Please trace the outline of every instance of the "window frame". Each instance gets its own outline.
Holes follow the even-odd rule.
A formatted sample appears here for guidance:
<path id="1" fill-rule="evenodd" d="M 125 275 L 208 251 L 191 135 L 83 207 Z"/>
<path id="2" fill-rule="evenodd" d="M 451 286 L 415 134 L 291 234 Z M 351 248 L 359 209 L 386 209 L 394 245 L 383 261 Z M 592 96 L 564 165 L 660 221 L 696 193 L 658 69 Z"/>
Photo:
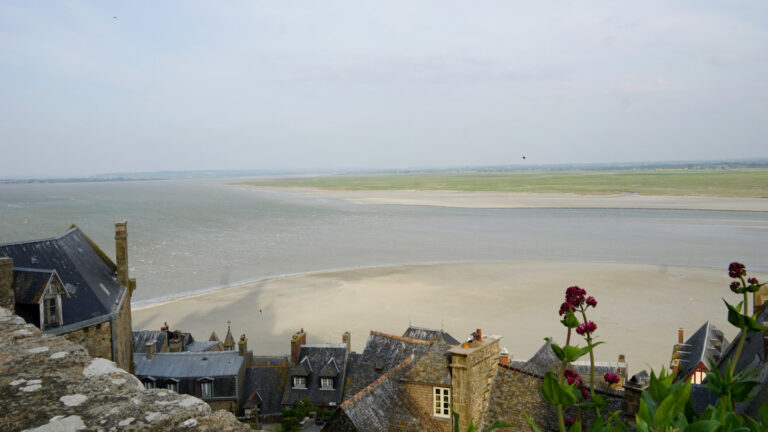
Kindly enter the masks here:
<path id="1" fill-rule="evenodd" d="M 306 389 L 307 387 L 307 378 L 303 376 L 293 376 L 292 379 L 292 387 L 296 389 Z"/>
<path id="2" fill-rule="evenodd" d="M 213 399 L 213 381 L 206 379 L 199 382 L 200 386 L 200 399 Z M 207 388 L 207 393 L 206 391 Z"/>
<path id="3" fill-rule="evenodd" d="M 330 377 L 321 377 L 320 380 L 320 386 L 321 390 L 334 390 L 335 388 L 334 378 Z M 328 384 L 330 385 L 325 385 Z"/>
<path id="4" fill-rule="evenodd" d="M 444 387 L 433 387 L 433 399 L 432 414 L 434 417 L 441 418 L 450 419 L 451 389 Z"/>

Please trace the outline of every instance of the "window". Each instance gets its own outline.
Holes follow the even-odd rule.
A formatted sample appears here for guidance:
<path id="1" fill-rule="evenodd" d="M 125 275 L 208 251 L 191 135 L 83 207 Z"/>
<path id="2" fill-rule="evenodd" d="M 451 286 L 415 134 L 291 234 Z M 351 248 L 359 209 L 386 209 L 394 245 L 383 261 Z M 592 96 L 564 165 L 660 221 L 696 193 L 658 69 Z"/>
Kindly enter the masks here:
<path id="1" fill-rule="evenodd" d="M 306 388 L 306 377 L 295 376 L 297 377 L 293 377 L 293 387 L 296 388 Z"/>
<path id="2" fill-rule="evenodd" d="M 320 382 L 321 384 L 321 389 L 333 389 L 334 387 L 333 378 L 321 378 Z"/>
<path id="3" fill-rule="evenodd" d="M 167 389 L 178 393 L 178 383 L 173 381 L 167 381 L 165 387 Z"/>
<path id="4" fill-rule="evenodd" d="M 450 418 L 450 388 L 443 388 L 435 387 L 434 390 L 433 401 L 434 399 L 434 408 L 433 412 L 436 417 Z"/>
<path id="5" fill-rule="evenodd" d="M 212 382 L 210 381 L 203 381 L 200 383 L 201 389 L 201 398 L 206 399 L 207 399 L 211 398 L 212 394 Z"/>
<path id="6" fill-rule="evenodd" d="M 707 371 L 705 368 L 701 367 L 695 371 L 692 376 L 691 383 L 694 384 L 701 384 L 704 380 L 706 377 Z"/>
<path id="7" fill-rule="evenodd" d="M 145 388 L 147 389 L 151 389 L 154 388 L 154 382 L 150 380 L 145 380 L 143 383 Z"/>
<path id="8" fill-rule="evenodd" d="M 56 304 L 56 297 L 44 299 L 44 326 L 47 327 L 54 325 L 58 325 L 58 316 Z"/>

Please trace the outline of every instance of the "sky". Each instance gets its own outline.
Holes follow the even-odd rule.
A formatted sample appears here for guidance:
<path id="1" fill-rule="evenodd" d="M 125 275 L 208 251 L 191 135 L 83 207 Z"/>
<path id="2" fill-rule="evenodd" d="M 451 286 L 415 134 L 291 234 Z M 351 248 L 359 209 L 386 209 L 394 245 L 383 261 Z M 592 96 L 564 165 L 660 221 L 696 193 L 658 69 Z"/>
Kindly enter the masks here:
<path id="1" fill-rule="evenodd" d="M 768 157 L 768 2 L 759 1 L 545 1 L 365 1 L 67 1 L 49 2 L 3 0 L 0 4 L 0 178 L 31 176 L 86 176 L 100 173 L 216 169 L 310 170 L 395 169 L 520 164 L 562 164 L 760 158 Z"/>

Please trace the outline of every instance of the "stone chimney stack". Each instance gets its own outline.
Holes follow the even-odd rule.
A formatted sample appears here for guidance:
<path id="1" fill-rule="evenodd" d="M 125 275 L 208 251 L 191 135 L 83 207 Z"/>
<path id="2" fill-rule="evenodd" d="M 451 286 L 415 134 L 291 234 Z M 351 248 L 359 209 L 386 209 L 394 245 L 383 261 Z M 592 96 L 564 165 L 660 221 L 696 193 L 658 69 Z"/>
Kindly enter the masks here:
<path id="1" fill-rule="evenodd" d="M 626 358 L 624 354 L 619 354 L 618 358 L 618 362 L 621 363 L 626 363 Z"/>
<path id="2" fill-rule="evenodd" d="M 509 352 L 506 348 L 502 348 L 500 352 L 499 357 L 499 364 L 503 366 L 509 366 L 510 356 Z"/>
<path id="3" fill-rule="evenodd" d="M 342 339 L 342 343 L 346 344 L 346 352 L 348 356 L 351 351 L 351 332 L 347 331 L 343 333 Z"/>
<path id="4" fill-rule="evenodd" d="M 684 330 L 683 328 L 679 328 L 678 331 L 678 344 L 684 344 Z"/>
<path id="5" fill-rule="evenodd" d="M 119 221 L 115 223 L 116 260 L 117 270 L 117 277 L 119 286 L 130 287 L 128 272 L 128 259 L 127 236 L 127 221 Z"/>
<path id="6" fill-rule="evenodd" d="M 299 360 L 300 349 L 306 342 L 306 334 L 303 328 L 294 334 L 291 338 L 291 362 L 294 366 Z"/>
<path id="7" fill-rule="evenodd" d="M 460 415 L 459 426 L 460 430 L 466 430 L 470 421 L 481 424 L 483 412 L 489 401 L 491 386 L 497 370 L 500 358 L 499 337 L 483 337 L 480 328 L 473 335 L 473 342 L 448 349 L 451 356 L 451 362 L 450 366 L 452 374 L 451 393 L 453 410 Z"/>
<path id="8" fill-rule="evenodd" d="M 8 309 L 12 312 L 15 312 L 15 295 L 13 287 L 13 260 L 8 257 L 0 257 L 0 306 Z"/>
<path id="9" fill-rule="evenodd" d="M 152 341 L 146 342 L 145 347 L 145 357 L 147 360 L 151 359 L 155 356 L 156 352 L 156 341 Z"/>
<path id="10" fill-rule="evenodd" d="M 243 333 L 240 338 L 238 342 L 239 354 L 240 356 L 245 357 L 247 353 L 247 338 Z"/>

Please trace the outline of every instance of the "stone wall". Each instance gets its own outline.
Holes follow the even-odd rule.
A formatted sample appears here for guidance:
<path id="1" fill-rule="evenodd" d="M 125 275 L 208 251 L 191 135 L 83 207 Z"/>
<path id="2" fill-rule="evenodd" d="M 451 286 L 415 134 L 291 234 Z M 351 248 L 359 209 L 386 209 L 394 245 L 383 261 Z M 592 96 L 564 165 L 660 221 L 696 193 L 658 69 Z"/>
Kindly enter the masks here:
<path id="1" fill-rule="evenodd" d="M 484 420 L 484 425 L 487 426 L 498 420 L 504 421 L 514 426 L 511 430 L 529 430 L 530 428 L 525 418 L 524 413 L 533 419 L 542 431 L 553 430 L 558 430 L 556 407 L 548 403 L 541 392 L 543 377 L 507 367 L 498 366 L 490 401 Z M 623 396 L 621 392 L 601 393 L 609 399 L 607 413 L 623 409 Z M 588 424 L 591 420 L 591 411 L 585 411 L 583 418 Z M 567 409 L 565 413 L 566 417 L 575 415 L 575 411 Z"/>
<path id="2" fill-rule="evenodd" d="M 115 353 L 116 357 L 115 361 L 119 367 L 129 372 L 133 371 L 132 365 L 133 361 L 132 331 L 131 306 L 131 299 L 132 289 L 128 288 L 128 291 L 122 305 L 118 316 L 115 321 L 115 334 L 116 342 Z"/>
<path id="3" fill-rule="evenodd" d="M 232 414 L 222 411 L 213 412 L 210 406 L 199 399 L 162 389 L 145 390 L 137 378 L 116 366 L 113 362 L 100 358 L 92 358 L 83 348 L 62 337 L 44 334 L 7 309 L 0 308 L 0 431 L 80 430 L 105 431 L 129 430 L 173 431 L 177 430 L 212 431 L 248 431 L 248 426 L 238 422 Z"/>
<path id="4" fill-rule="evenodd" d="M 103 358 L 108 360 L 112 360 L 111 326 L 110 321 L 105 322 L 62 334 L 66 339 L 76 344 L 82 345 L 86 349 L 90 356 Z"/>
<path id="5" fill-rule="evenodd" d="M 460 429 L 465 431 L 470 421 L 480 425 L 486 407 L 488 403 L 499 357 L 499 339 L 491 339 L 482 341 L 481 346 L 471 347 L 467 349 L 459 348 L 451 349 L 452 361 L 451 365 L 452 375 L 452 394 L 454 409 L 460 416 Z"/>
<path id="6" fill-rule="evenodd" d="M 413 401 L 417 408 L 418 412 L 422 414 L 419 419 L 423 425 L 431 424 L 435 430 L 450 432 L 452 429 L 452 422 L 450 418 L 438 418 L 433 415 L 434 391 L 434 386 L 430 384 L 411 382 L 405 382 L 405 388 L 407 393 Z"/>

